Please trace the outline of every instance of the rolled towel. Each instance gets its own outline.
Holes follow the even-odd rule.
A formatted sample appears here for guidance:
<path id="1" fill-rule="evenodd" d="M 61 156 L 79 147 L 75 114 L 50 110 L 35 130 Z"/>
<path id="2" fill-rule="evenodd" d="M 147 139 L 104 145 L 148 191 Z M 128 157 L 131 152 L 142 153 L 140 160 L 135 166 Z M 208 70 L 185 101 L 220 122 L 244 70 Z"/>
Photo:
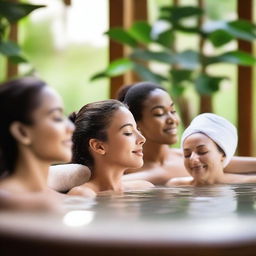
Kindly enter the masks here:
<path id="1" fill-rule="evenodd" d="M 224 167 L 229 163 L 234 154 L 236 150 L 238 141 L 237 130 L 234 125 L 224 118 L 215 114 L 209 113 L 203 113 L 194 118 L 189 126 L 185 130 L 182 136 L 181 141 L 181 146 L 183 147 L 184 140 L 189 136 L 195 133 L 203 133 L 214 141 L 224 152 L 226 157 L 224 161 Z"/>

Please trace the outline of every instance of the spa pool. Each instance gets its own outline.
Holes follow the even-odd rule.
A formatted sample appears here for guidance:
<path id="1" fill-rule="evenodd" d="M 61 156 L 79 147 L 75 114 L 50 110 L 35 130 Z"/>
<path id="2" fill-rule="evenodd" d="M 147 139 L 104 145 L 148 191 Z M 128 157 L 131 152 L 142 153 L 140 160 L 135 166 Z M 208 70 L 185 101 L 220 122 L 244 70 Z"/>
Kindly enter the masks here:
<path id="1" fill-rule="evenodd" d="M 62 214 L 43 214 L 0 212 L 0 255 L 45 255 L 176 255 L 252 255 L 256 255 L 256 184 L 240 184 L 238 185 L 224 185 L 194 188 L 190 187 L 156 188 L 145 191 L 128 192 L 123 195 L 103 195 L 93 199 L 86 199 L 75 197 L 65 202 L 66 212 Z"/>

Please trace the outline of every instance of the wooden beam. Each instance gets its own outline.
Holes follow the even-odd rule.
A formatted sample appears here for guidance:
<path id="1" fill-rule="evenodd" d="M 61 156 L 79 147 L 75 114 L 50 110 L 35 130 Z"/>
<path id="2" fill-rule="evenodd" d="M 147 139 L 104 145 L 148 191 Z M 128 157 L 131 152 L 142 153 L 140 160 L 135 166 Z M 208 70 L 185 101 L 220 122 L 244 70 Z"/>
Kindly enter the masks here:
<path id="1" fill-rule="evenodd" d="M 13 78 L 14 77 L 18 75 L 18 66 L 19 65 L 15 64 L 8 59 L 7 60 L 7 73 L 6 75 L 7 79 Z M 9 39 L 15 42 L 18 42 L 18 26 L 16 22 L 14 25 L 13 23 L 10 27 Z M 19 0 L 9 0 L 12 2 L 19 2 Z"/>
<path id="2" fill-rule="evenodd" d="M 253 123 L 253 71 L 252 67 L 239 66 L 238 69 L 238 134 L 239 138 L 238 149 L 238 155 L 247 156 L 252 156 L 252 151 L 253 131 L 252 132 Z M 253 0 L 247 0 L 245 5 L 243 1 L 237 1 L 238 15 L 239 18 L 251 21 L 253 20 Z M 252 43 L 243 41 L 238 41 L 238 48 L 251 54 L 253 53 L 253 48 Z"/>
<path id="3" fill-rule="evenodd" d="M 113 27 L 120 27 L 127 28 L 131 26 L 135 21 L 142 20 L 147 20 L 147 0 L 109 0 L 109 24 L 110 28 Z M 110 97 L 114 99 L 118 90 L 122 85 L 127 84 L 133 83 L 139 79 L 134 73 L 129 72 L 123 76 L 115 77 L 111 79 Z M 118 58 L 121 58 L 128 55 L 129 51 L 127 48 L 120 44 L 110 40 L 109 51 L 109 61 L 112 61 Z"/>
<path id="4" fill-rule="evenodd" d="M 110 28 L 115 27 L 124 27 L 124 0 L 109 0 L 109 26 Z M 124 56 L 124 46 L 114 41 L 110 40 L 109 47 L 109 62 L 110 62 L 116 59 L 121 58 Z M 124 76 L 120 76 L 112 78 L 111 79 L 110 94 L 110 98 L 115 98 L 116 94 L 116 93 L 120 87 L 124 84 Z"/>
<path id="5" fill-rule="evenodd" d="M 67 6 L 71 6 L 71 0 L 64 0 L 64 4 Z"/>

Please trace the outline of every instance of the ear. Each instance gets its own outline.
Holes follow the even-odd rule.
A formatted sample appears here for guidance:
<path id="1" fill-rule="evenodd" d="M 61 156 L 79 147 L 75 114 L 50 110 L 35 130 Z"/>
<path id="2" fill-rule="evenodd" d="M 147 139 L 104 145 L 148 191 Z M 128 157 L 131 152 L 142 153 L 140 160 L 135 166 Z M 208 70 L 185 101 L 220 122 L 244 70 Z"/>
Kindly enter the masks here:
<path id="1" fill-rule="evenodd" d="M 222 153 L 221 160 L 221 161 L 223 165 L 225 158 L 226 160 L 226 156 L 223 154 Z"/>
<path id="2" fill-rule="evenodd" d="M 97 139 L 90 139 L 89 141 L 89 145 L 91 149 L 92 150 L 97 153 L 101 155 L 105 155 L 106 153 L 106 152 L 103 142 Z"/>
<path id="3" fill-rule="evenodd" d="M 31 140 L 29 134 L 25 125 L 17 121 L 16 121 L 12 123 L 10 127 L 10 132 L 15 139 L 19 142 L 24 145 L 29 145 L 31 144 Z"/>

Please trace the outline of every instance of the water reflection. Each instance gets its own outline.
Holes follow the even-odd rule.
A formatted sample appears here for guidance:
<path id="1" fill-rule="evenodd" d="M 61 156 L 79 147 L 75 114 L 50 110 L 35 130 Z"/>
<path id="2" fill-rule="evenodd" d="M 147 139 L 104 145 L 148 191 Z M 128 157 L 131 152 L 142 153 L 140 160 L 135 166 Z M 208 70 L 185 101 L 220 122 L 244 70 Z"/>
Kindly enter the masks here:
<path id="1" fill-rule="evenodd" d="M 82 210 L 77 210 L 75 211 L 71 211 L 65 214 L 63 218 L 63 222 L 66 226 L 73 227 L 79 227 L 87 225 L 92 222 L 92 221 L 94 217 L 94 212 L 90 211 Z"/>
<path id="2" fill-rule="evenodd" d="M 121 221 L 126 220 L 160 222 L 168 220 L 197 219 L 208 219 L 222 217 L 250 216 L 254 217 L 256 205 L 256 198 L 255 193 L 256 189 L 254 184 L 241 184 L 237 185 L 222 185 L 199 187 L 176 187 L 170 188 L 158 187 L 144 191 L 127 192 L 122 195 L 102 195 L 94 199 L 90 199 L 78 198 L 70 200 L 67 205 L 70 210 L 89 210 L 94 212 L 94 221 L 106 220 Z"/>

